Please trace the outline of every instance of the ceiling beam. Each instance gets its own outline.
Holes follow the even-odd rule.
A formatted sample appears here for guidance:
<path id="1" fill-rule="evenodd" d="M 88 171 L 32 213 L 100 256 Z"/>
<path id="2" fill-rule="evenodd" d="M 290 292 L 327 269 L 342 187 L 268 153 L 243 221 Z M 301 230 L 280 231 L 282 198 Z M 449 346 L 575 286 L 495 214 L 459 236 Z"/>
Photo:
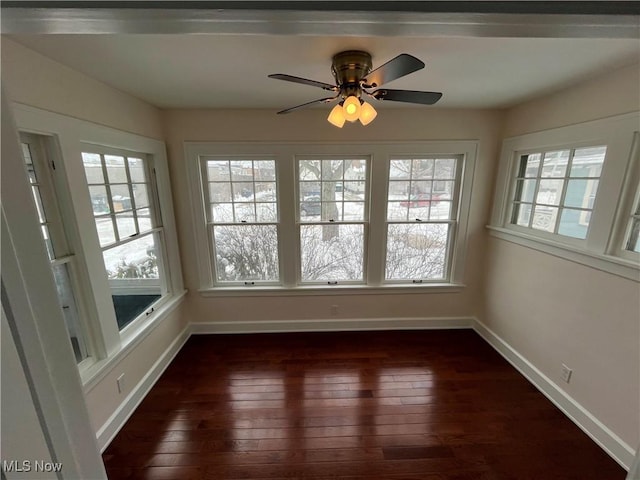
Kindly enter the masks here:
<path id="1" fill-rule="evenodd" d="M 411 36 L 422 37 L 445 36 L 537 38 L 640 38 L 640 8 L 637 2 L 472 2 L 387 2 L 374 0 L 369 2 L 269 2 L 264 1 L 212 2 L 187 1 L 183 2 L 76 2 L 62 1 L 2 2 L 1 33 L 16 34 L 79 33 L 88 34 L 204 34 L 348 36 Z"/>

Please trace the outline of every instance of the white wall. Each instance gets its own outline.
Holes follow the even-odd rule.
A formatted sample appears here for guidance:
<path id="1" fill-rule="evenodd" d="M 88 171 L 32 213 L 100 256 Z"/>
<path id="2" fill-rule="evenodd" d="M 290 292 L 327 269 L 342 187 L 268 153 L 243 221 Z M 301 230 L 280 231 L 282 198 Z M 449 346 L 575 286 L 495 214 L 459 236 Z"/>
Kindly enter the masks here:
<path id="1" fill-rule="evenodd" d="M 640 440 L 640 289 L 637 282 L 606 273 L 490 236 L 487 246 L 484 305 L 481 321 L 554 382 L 630 447 L 634 449 Z M 587 121 L 640 109 L 640 75 L 638 65 L 618 70 L 547 97 L 518 106 L 506 112 L 504 137 Z M 574 370 L 569 385 L 560 378 L 562 362 Z"/>
<path id="2" fill-rule="evenodd" d="M 165 113 L 165 125 L 171 173 L 176 202 L 176 211 L 186 285 L 190 293 L 190 318 L 195 322 L 215 322 L 325 319 L 330 317 L 330 305 L 340 305 L 338 319 L 464 317 L 475 316 L 482 289 L 480 268 L 485 244 L 484 226 L 487 222 L 494 168 L 501 126 L 501 112 L 493 111 L 431 109 L 426 107 L 401 110 L 395 109 L 381 109 L 375 121 L 366 128 L 353 124 L 338 130 L 326 121 L 328 109 L 314 109 L 278 116 L 272 110 L 170 110 Z M 227 297 L 205 298 L 198 294 L 198 278 L 193 231 L 194 218 L 189 203 L 183 141 L 268 141 L 275 142 L 298 141 L 349 141 L 479 140 L 479 150 L 476 164 L 470 215 L 468 253 L 466 260 L 464 283 L 468 286 L 461 293 L 372 295 L 269 297 Z"/>
<path id="3" fill-rule="evenodd" d="M 152 138 L 162 139 L 162 122 L 160 110 L 139 100 L 47 58 L 4 37 L 2 41 L 2 83 L 11 101 L 32 106 Z M 158 359 L 174 342 L 187 325 L 181 307 L 167 318 L 130 352 L 110 367 L 109 372 L 97 382 L 92 382 L 90 390 L 85 393 L 90 419 L 96 432 L 102 428 L 106 420 L 116 413 L 134 387 L 139 384 Z M 126 386 L 124 393 L 118 393 L 115 376 L 125 373 Z"/>

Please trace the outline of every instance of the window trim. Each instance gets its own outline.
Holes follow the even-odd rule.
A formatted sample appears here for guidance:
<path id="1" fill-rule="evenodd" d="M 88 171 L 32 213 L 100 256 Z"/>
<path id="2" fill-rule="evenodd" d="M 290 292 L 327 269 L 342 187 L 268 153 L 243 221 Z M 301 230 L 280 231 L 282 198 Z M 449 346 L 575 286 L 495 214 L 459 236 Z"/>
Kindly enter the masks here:
<path id="1" fill-rule="evenodd" d="M 198 266 L 199 293 L 203 296 L 252 296 L 327 295 L 359 292 L 366 293 L 414 293 L 460 291 L 464 286 L 464 270 L 466 259 L 469 216 L 476 158 L 479 144 L 477 140 L 445 141 L 296 142 L 184 142 L 185 166 L 189 189 L 195 242 L 195 255 Z M 204 197 L 202 193 L 202 175 L 198 159 L 203 156 L 226 156 L 233 157 L 242 155 L 275 158 L 279 198 L 281 282 L 279 286 L 263 286 L 218 287 L 213 284 L 211 262 L 205 225 Z M 366 245 L 365 269 L 366 275 L 364 284 L 352 285 L 297 285 L 297 262 L 283 262 L 283 252 L 299 254 L 296 236 L 296 194 L 295 159 L 303 157 L 335 156 L 356 156 L 370 158 L 369 211 L 369 227 Z M 384 282 L 384 232 L 386 216 L 388 161 L 395 156 L 439 155 L 458 155 L 462 157 L 461 186 L 457 225 L 452 237 L 455 241 L 450 264 L 450 282 L 396 285 Z M 282 232 L 295 232 L 283 236 Z"/>
<path id="2" fill-rule="evenodd" d="M 165 319 L 168 313 L 184 299 L 184 292 L 167 158 L 164 142 L 154 139 L 18 103 L 12 103 L 17 129 L 21 132 L 38 134 L 52 138 L 52 158 L 56 163 L 56 167 L 68 188 L 68 197 L 61 206 L 63 215 L 67 214 L 74 220 L 69 240 L 74 246 L 76 256 L 87 272 L 86 278 L 81 278 L 87 295 L 87 306 L 96 319 L 90 327 L 95 349 L 96 363 L 79 371 L 85 389 L 118 361 L 131 345 L 138 344 Z M 94 225 L 93 213 L 81 155 L 83 144 L 87 144 L 150 154 L 154 159 L 158 189 L 162 194 L 158 197 L 164 232 L 164 246 L 166 250 L 168 286 L 171 292 L 162 306 L 126 332 L 119 332 L 116 321 L 98 239 L 95 228 L 87 229 L 80 235 L 80 225 L 89 224 Z"/>
<path id="3" fill-rule="evenodd" d="M 490 235 L 597 269 L 637 281 L 640 281 L 640 264 L 638 260 L 620 255 L 621 238 L 627 225 L 622 218 L 629 202 L 628 197 L 632 182 L 628 173 L 639 169 L 637 158 L 633 158 L 640 116 L 639 111 L 508 138 L 503 141 L 491 220 L 487 227 Z M 515 184 L 515 171 L 521 154 L 533 151 L 545 151 L 564 148 L 578 148 L 587 145 L 607 145 L 607 151 L 599 182 L 597 197 L 593 207 L 589 229 L 586 240 L 575 239 L 518 226 L 510 224 Z"/>

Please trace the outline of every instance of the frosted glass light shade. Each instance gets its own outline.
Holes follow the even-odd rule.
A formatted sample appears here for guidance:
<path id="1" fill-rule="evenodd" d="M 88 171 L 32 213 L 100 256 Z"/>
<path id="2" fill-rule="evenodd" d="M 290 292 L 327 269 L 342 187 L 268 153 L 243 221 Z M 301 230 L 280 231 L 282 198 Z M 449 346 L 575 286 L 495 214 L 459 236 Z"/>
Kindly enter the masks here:
<path id="1" fill-rule="evenodd" d="M 373 121 L 377 117 L 377 112 L 373 106 L 367 102 L 363 102 L 361 106 L 361 111 L 359 119 L 362 125 L 367 125 Z"/>
<path id="2" fill-rule="evenodd" d="M 348 121 L 353 122 L 359 119 L 361 109 L 360 100 L 356 96 L 352 96 L 347 97 L 342 107 L 344 118 Z"/>
<path id="3" fill-rule="evenodd" d="M 342 128 L 345 122 L 345 118 L 343 112 L 343 107 L 340 105 L 336 105 L 331 111 L 327 118 L 328 122 L 339 128 Z"/>

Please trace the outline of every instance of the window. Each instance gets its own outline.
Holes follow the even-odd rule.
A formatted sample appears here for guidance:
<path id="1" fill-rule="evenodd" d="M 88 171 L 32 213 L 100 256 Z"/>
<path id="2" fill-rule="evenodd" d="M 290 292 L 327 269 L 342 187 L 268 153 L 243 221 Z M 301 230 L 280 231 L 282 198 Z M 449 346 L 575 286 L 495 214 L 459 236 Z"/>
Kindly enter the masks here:
<path id="1" fill-rule="evenodd" d="M 640 169 L 638 150 L 638 112 L 504 139 L 490 231 L 494 236 L 627 278 L 637 280 L 639 271 L 638 238 L 640 211 L 637 188 Z"/>
<path id="2" fill-rule="evenodd" d="M 111 289 L 112 298 L 119 330 L 123 329 L 152 305 L 167 291 L 164 282 L 164 266 L 163 229 L 157 216 L 155 189 L 152 180 L 151 159 L 145 155 L 111 150 L 101 150 L 87 151 L 81 153 L 88 185 L 93 213 L 106 272 Z"/>
<path id="3" fill-rule="evenodd" d="M 203 158 L 201 164 L 206 185 L 204 191 L 210 242 L 215 256 L 216 282 L 222 284 L 243 283 L 249 285 L 260 283 L 278 283 L 279 277 L 277 181 L 276 183 L 275 160 L 238 160 Z"/>
<path id="4" fill-rule="evenodd" d="M 606 146 L 592 146 L 579 148 L 531 153 L 520 156 L 515 183 L 511 223 L 523 227 L 584 240 L 587 236 L 590 219 L 606 154 Z"/>
<path id="5" fill-rule="evenodd" d="M 300 283 L 311 283 L 316 282 L 334 284 L 346 282 L 364 282 L 364 262 L 366 223 L 368 213 L 367 192 L 367 160 L 363 158 L 352 158 L 328 159 L 298 159 L 298 189 L 300 260 Z"/>
<path id="6" fill-rule="evenodd" d="M 196 254 L 199 268 L 200 292 L 204 295 L 244 295 L 253 289 L 255 295 L 299 295 L 353 292 L 372 293 L 443 291 L 454 291 L 462 287 L 468 216 L 477 142 L 454 142 L 336 143 L 210 143 L 186 142 L 186 153 L 193 211 L 199 221 L 195 223 Z"/>
<path id="7" fill-rule="evenodd" d="M 462 159 L 454 157 L 450 158 L 435 157 L 421 158 L 391 159 L 389 167 L 387 210 L 385 280 L 390 281 L 411 281 L 416 284 L 425 281 L 442 281 L 447 279 L 451 254 L 451 241 L 456 223 Z"/>
<path id="8" fill-rule="evenodd" d="M 76 260 L 68 242 L 62 217 L 58 205 L 55 184 L 52 180 L 52 163 L 47 157 L 44 139 L 36 135 L 22 133 L 20 137 L 23 156 L 35 205 L 37 210 L 40 228 L 50 262 L 60 304 L 77 364 L 91 357 L 84 326 L 81 320 L 81 308 L 77 299 L 78 285 Z"/>

